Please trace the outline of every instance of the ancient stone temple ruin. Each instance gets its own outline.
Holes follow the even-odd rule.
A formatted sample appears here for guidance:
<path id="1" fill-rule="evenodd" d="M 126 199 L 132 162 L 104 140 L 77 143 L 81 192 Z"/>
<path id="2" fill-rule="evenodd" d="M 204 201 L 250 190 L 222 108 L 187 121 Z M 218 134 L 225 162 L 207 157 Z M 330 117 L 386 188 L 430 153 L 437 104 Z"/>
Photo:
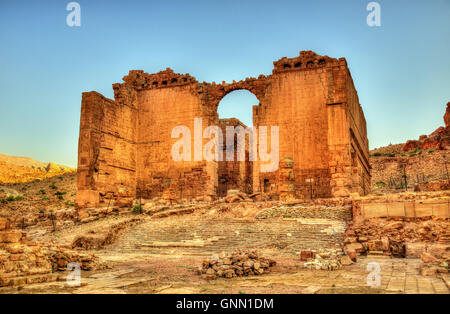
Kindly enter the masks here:
<path id="1" fill-rule="evenodd" d="M 275 62 L 272 74 L 230 83 L 201 83 L 188 74 L 179 74 L 168 68 L 156 74 L 149 74 L 139 70 L 130 71 L 123 79 L 123 83 L 113 84 L 114 100 L 109 99 L 94 91 L 83 93 L 82 100 L 78 161 L 78 182 L 77 205 L 81 207 L 99 205 L 100 203 L 129 201 L 136 197 L 148 198 L 159 197 L 175 200 L 205 197 L 213 199 L 223 196 L 228 189 L 238 189 L 247 193 L 266 193 L 272 197 L 280 199 L 347 196 L 351 193 L 365 194 L 369 191 L 370 171 L 366 123 L 346 60 L 321 56 L 311 51 L 302 51 L 298 57 L 281 59 Z M 221 127 L 243 125 L 238 119 L 219 119 L 217 111 L 219 102 L 226 94 L 239 89 L 248 90 L 256 96 L 260 103 L 253 107 L 253 125 L 256 130 L 261 126 L 279 126 L 279 164 L 273 172 L 263 172 L 261 166 L 266 162 L 259 159 L 253 161 L 197 160 L 192 149 L 190 160 L 175 161 L 171 155 L 172 146 L 180 138 L 173 138 L 172 131 L 176 126 L 184 126 L 191 130 L 190 142 L 195 146 L 195 133 L 200 132 L 200 144 L 205 145 L 210 139 L 202 136 L 204 129 L 213 125 Z M 201 130 L 194 131 L 194 119 L 201 119 Z M 245 154 L 247 158 L 251 148 L 245 143 Z M 269 143 L 272 134 L 267 130 Z M 257 142 L 257 151 L 261 148 Z"/>

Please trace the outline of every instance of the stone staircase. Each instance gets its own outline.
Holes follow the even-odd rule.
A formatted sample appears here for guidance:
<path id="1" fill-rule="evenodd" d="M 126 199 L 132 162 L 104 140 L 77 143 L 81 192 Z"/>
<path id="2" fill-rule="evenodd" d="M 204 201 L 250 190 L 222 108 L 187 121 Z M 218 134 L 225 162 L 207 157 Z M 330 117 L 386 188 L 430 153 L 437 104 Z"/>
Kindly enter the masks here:
<path id="1" fill-rule="evenodd" d="M 174 252 L 192 255 L 209 255 L 216 252 L 231 251 L 238 249 L 277 249 L 281 252 L 292 253 L 304 249 L 341 248 L 343 243 L 346 224 L 345 221 L 321 219 L 287 219 L 275 218 L 260 220 L 247 220 L 227 218 L 215 219 L 192 216 L 181 216 L 168 219 L 149 219 L 133 227 L 107 249 L 115 253 L 164 254 L 170 254 Z"/>

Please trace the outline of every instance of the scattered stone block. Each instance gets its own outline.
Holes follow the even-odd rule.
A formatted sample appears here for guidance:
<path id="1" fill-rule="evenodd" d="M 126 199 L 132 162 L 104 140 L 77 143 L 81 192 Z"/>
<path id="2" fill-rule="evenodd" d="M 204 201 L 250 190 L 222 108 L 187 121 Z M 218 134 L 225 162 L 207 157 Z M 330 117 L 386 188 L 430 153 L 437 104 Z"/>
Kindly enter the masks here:
<path id="1" fill-rule="evenodd" d="M 264 257 L 254 250 L 248 250 L 246 251 L 239 251 L 227 254 L 223 252 L 218 255 L 216 254 L 210 258 L 203 261 L 202 266 L 195 271 L 203 276 L 201 277 L 207 280 L 212 280 L 218 277 L 230 278 L 243 276 L 260 275 L 270 272 L 270 268 L 277 263 L 273 260 Z"/>
<path id="2" fill-rule="evenodd" d="M 343 266 L 348 266 L 353 264 L 353 262 L 351 258 L 347 255 L 344 255 L 341 259 L 340 261 Z"/>
<path id="3" fill-rule="evenodd" d="M 0 243 L 18 243 L 22 237 L 22 232 L 14 231 L 2 231 L 4 232 L 0 232 Z"/>
<path id="4" fill-rule="evenodd" d="M 353 251 L 357 253 L 361 253 L 365 251 L 365 250 L 362 244 L 360 243 L 350 243 L 352 244 L 348 244 L 345 246 L 345 250 L 346 252 L 351 251 Z"/>
<path id="5" fill-rule="evenodd" d="M 306 261 L 312 257 L 312 252 L 309 250 L 302 250 L 300 253 L 300 257 L 301 261 Z"/>
<path id="6" fill-rule="evenodd" d="M 388 224 L 383 227 L 384 230 L 390 230 L 403 228 L 403 222 L 401 221 L 395 221 L 397 222 L 393 222 Z"/>
<path id="7" fill-rule="evenodd" d="M 432 263 L 436 261 L 438 259 L 432 255 L 426 252 L 423 252 L 421 255 L 421 260 L 425 263 Z"/>

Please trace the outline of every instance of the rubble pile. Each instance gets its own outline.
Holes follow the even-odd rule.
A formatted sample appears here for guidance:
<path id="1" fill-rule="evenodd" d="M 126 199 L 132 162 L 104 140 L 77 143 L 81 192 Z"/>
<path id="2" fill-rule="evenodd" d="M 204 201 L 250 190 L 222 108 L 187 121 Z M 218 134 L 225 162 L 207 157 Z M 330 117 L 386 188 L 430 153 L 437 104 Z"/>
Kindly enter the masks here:
<path id="1" fill-rule="evenodd" d="M 44 247 L 43 253 L 49 260 L 52 266 L 52 271 L 63 271 L 67 270 L 67 265 L 70 263 L 77 263 L 80 267 L 81 270 L 90 271 L 110 268 L 110 266 L 104 263 L 100 262 L 100 259 L 96 255 L 92 254 L 86 254 L 77 252 L 77 251 L 66 249 L 59 247 L 52 247 L 48 248 Z"/>
<path id="2" fill-rule="evenodd" d="M 90 250 L 96 249 L 100 249 L 116 241 L 119 236 L 126 230 L 130 228 L 142 220 L 139 218 L 133 218 L 115 224 L 111 226 L 106 230 L 91 230 L 85 235 L 81 235 L 75 238 L 72 243 L 72 248 Z"/>
<path id="3" fill-rule="evenodd" d="M 448 257 L 444 259 L 440 258 L 437 258 L 431 254 L 427 252 L 423 252 L 421 256 L 421 259 L 424 264 L 421 266 L 420 271 L 421 275 L 426 276 L 432 276 L 438 273 L 441 274 L 446 274 L 450 271 L 449 265 L 450 261 Z"/>
<path id="4" fill-rule="evenodd" d="M 341 249 L 329 249 L 327 250 L 321 250 L 317 251 L 313 250 L 304 250 L 300 252 L 300 259 L 306 262 L 302 265 L 304 269 L 317 270 L 328 270 L 332 271 L 341 269 L 343 266 L 347 266 L 353 264 L 352 260 L 349 256 L 345 255 Z"/>
<path id="5" fill-rule="evenodd" d="M 255 250 L 248 250 L 242 251 L 241 250 L 228 254 L 223 252 L 212 256 L 208 259 L 205 259 L 202 266 L 198 268 L 198 273 L 205 279 L 212 280 L 218 277 L 231 278 L 244 276 L 261 275 L 270 272 L 270 268 L 276 264 L 274 260 L 264 257 Z"/>
<path id="6" fill-rule="evenodd" d="M 228 190 L 227 192 L 227 196 L 222 200 L 227 203 L 232 203 L 244 201 L 253 201 L 248 194 L 245 193 L 238 190 Z M 258 196 L 255 194 L 251 196 Z"/>
<path id="7" fill-rule="evenodd" d="M 20 214 L 20 216 L 9 216 L 8 218 L 13 228 L 18 229 L 24 229 L 35 226 L 40 226 L 49 229 L 57 229 L 70 227 L 78 223 L 88 223 L 108 216 L 115 215 L 127 214 L 130 212 L 129 208 L 107 207 L 102 207 L 98 208 L 85 208 L 80 211 L 73 208 L 65 208 L 58 210 L 42 211 L 37 214 L 32 213 L 28 214 Z"/>
<path id="8" fill-rule="evenodd" d="M 50 261 L 43 252 L 41 245 L 31 243 L 24 232 L 12 230 L 9 220 L 0 217 L 0 286 L 19 285 L 27 283 L 33 283 L 54 281 L 58 278 L 51 276 L 52 272 L 52 266 Z"/>
<path id="9" fill-rule="evenodd" d="M 54 281 L 58 280 L 58 275 L 55 271 L 65 271 L 69 262 L 77 262 L 82 270 L 92 270 L 105 268 L 108 266 L 99 262 L 99 258 L 91 254 L 80 254 L 74 251 L 61 247 L 46 245 L 32 241 L 27 236 L 26 232 L 18 231 L 13 229 L 10 221 L 5 218 L 0 218 L 0 287 L 7 286 L 13 286 Z"/>
<path id="10" fill-rule="evenodd" d="M 385 203 L 401 201 L 414 201 L 425 200 L 429 201 L 434 200 L 439 200 L 446 199 L 450 198 L 450 190 L 445 191 L 435 191 L 413 192 L 403 192 L 388 194 L 371 194 L 364 196 L 359 197 L 354 203 L 353 201 L 353 206 L 357 206 L 361 203 Z"/>
<path id="11" fill-rule="evenodd" d="M 128 207 L 106 206 L 107 207 L 91 208 L 79 208 L 76 215 L 75 219 L 80 223 L 87 223 L 112 215 L 128 214 L 130 210 Z"/>
<path id="12" fill-rule="evenodd" d="M 38 213 L 29 213 L 27 214 L 18 212 L 16 216 L 7 216 L 13 228 L 19 229 L 23 229 L 34 226 L 39 226 L 51 228 L 55 222 L 55 227 L 66 227 L 74 225 L 76 218 L 76 210 L 72 208 L 63 208 L 65 209 L 56 210 L 42 211 Z"/>
<path id="13" fill-rule="evenodd" d="M 369 253 L 383 255 L 392 255 L 396 257 L 420 257 L 420 252 L 416 253 L 417 250 L 422 251 L 434 247 L 444 250 L 439 255 L 450 254 L 446 249 L 448 245 L 449 230 L 447 221 L 436 219 L 418 219 L 411 221 L 396 220 L 383 218 L 372 218 L 359 223 L 350 223 L 346 235 L 344 242 L 346 251 L 354 252 L 358 254 Z"/>
<path id="14" fill-rule="evenodd" d="M 438 191 L 449 190 L 450 188 L 450 180 L 446 179 L 445 180 L 441 180 L 417 184 L 414 187 L 414 191 L 417 192 L 434 191 Z"/>

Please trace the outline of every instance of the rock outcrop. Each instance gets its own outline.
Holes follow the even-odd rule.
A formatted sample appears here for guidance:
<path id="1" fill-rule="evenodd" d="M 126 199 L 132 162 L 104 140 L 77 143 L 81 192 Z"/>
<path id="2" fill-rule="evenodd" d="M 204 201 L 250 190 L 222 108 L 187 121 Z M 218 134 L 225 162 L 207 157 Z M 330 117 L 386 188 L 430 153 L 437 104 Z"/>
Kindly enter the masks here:
<path id="1" fill-rule="evenodd" d="M 444 117 L 445 127 L 448 128 L 450 127 L 450 102 L 448 102 L 447 105 L 446 111 Z"/>
<path id="2" fill-rule="evenodd" d="M 440 127 L 429 135 L 424 135 L 420 136 L 419 140 L 410 140 L 405 143 L 403 147 L 403 151 L 410 151 L 419 149 L 424 150 L 446 150 L 450 149 L 450 101 L 447 105 L 446 111 L 444 117 L 445 127 Z"/>

